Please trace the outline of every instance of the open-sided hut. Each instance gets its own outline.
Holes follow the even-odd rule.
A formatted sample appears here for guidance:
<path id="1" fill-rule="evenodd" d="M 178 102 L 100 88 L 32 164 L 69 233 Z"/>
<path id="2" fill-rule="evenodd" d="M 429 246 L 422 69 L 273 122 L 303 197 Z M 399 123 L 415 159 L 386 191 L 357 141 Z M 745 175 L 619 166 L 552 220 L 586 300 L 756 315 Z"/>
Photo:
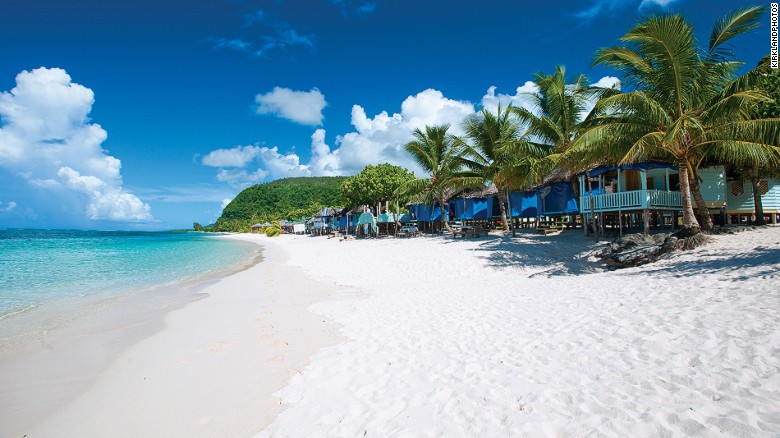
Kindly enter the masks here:
<path id="1" fill-rule="evenodd" d="M 579 213 L 577 202 L 572 185 L 568 182 L 557 182 L 545 186 L 539 189 L 538 192 L 543 207 L 542 212 L 546 216 L 557 216 L 570 215 Z"/>
<path id="2" fill-rule="evenodd" d="M 356 207 L 349 210 L 343 209 L 339 214 L 338 224 L 339 230 L 345 233 L 354 233 L 355 229 L 359 217 L 362 213 L 369 212 L 366 206 L 362 205 L 357 207 Z"/>
<path id="3" fill-rule="evenodd" d="M 377 230 L 377 226 L 376 221 L 374 217 L 371 213 L 363 213 L 358 216 L 356 224 L 356 236 L 363 237 L 376 236 Z"/>
<path id="4" fill-rule="evenodd" d="M 538 191 L 531 190 L 533 191 L 513 192 L 509 193 L 511 208 L 511 213 L 510 212 L 509 206 L 507 206 L 507 214 L 510 214 L 512 218 L 518 218 L 520 226 L 528 226 L 534 224 L 541 212 Z"/>
<path id="5" fill-rule="evenodd" d="M 443 227 L 443 223 L 440 206 L 438 204 L 433 205 L 418 203 L 416 204 L 409 204 L 409 213 L 412 219 L 412 222 L 416 222 L 420 231 L 429 232 L 433 233 L 439 231 Z M 449 216 L 449 206 L 445 204 L 445 214 Z"/>
<path id="6" fill-rule="evenodd" d="M 484 186 L 477 189 L 459 191 L 452 194 L 449 201 L 450 219 L 461 221 L 462 224 L 479 221 L 487 224 L 491 219 L 500 214 L 495 214 L 496 209 L 501 210 L 498 204 L 497 189 L 493 186 Z"/>
<path id="7" fill-rule="evenodd" d="M 395 213 L 382 213 L 377 215 L 376 220 L 378 230 L 378 234 L 383 235 L 394 235 L 400 227 L 399 228 L 401 214 Z"/>
<path id="8" fill-rule="evenodd" d="M 293 227 L 293 222 L 286 220 L 280 220 L 279 223 L 280 228 L 281 228 L 284 233 L 292 233 L 294 232 Z"/>
<path id="9" fill-rule="evenodd" d="M 313 233 L 318 234 L 326 234 L 332 231 L 335 225 L 337 213 L 335 209 L 331 208 L 323 208 L 323 209 L 314 214 Z"/>

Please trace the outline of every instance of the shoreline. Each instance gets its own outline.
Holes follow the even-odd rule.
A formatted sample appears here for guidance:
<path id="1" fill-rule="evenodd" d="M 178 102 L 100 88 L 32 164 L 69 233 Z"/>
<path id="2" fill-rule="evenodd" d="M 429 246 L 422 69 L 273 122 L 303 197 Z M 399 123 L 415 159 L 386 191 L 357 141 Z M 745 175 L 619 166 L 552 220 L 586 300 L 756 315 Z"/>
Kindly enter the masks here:
<path id="1" fill-rule="evenodd" d="M 290 271 L 283 266 L 283 252 L 250 236 L 219 236 L 249 242 L 260 247 L 259 256 L 217 277 L 212 276 L 192 284 L 179 284 L 172 293 L 179 295 L 174 303 L 169 301 L 157 308 L 148 302 L 150 295 L 138 294 L 115 301 L 109 312 L 115 316 L 126 310 L 127 305 L 145 297 L 143 309 L 135 309 L 135 319 L 129 324 L 94 330 L 82 325 L 81 330 L 62 330 L 39 345 L 29 345 L 23 350 L 0 357 L 0 390 L 6 394 L 0 412 L 0 432 L 13 436 L 45 436 L 61 434 L 69 430 L 75 435 L 117 435 L 116 425 L 126 413 L 126 407 L 119 408 L 111 394 L 95 395 L 110 385 L 128 403 L 132 392 L 138 405 L 155 404 L 155 400 L 169 400 L 174 391 L 152 400 L 125 377 L 117 380 L 117 376 L 140 362 L 146 361 L 150 370 L 158 372 L 156 364 L 167 351 L 174 351 L 183 343 L 189 344 L 189 351 L 179 349 L 180 354 L 194 354 L 196 333 L 204 340 L 223 329 L 225 322 L 217 320 L 207 321 L 210 316 L 209 307 L 224 306 L 227 313 L 240 318 L 245 328 L 264 319 L 275 319 L 266 315 L 250 315 L 240 309 L 250 303 L 263 305 L 272 313 L 277 310 L 273 281 L 279 282 L 278 274 L 260 275 L 263 271 Z M 274 352 L 267 359 L 295 368 L 302 366 L 315 350 L 299 349 L 306 356 L 295 356 L 296 363 L 283 359 L 284 352 L 280 345 L 266 345 L 266 353 Z M 192 418 L 183 412 L 175 429 L 169 416 L 145 426 L 158 428 L 165 423 L 179 434 Z M 243 339 L 244 343 L 240 350 L 232 352 L 258 362 L 257 352 L 250 351 L 249 339 Z M 103 412 L 101 426 L 83 423 L 83 419 L 95 417 L 91 410 L 99 406 Z M 285 372 L 283 381 L 277 375 L 273 388 L 269 388 L 267 395 L 285 385 L 288 377 Z M 287 313 L 308 312 L 308 302 L 286 309 Z M 167 338 L 170 346 L 163 349 L 146 347 Z M 205 379 L 210 378 L 196 362 L 191 368 Z M 120 434 L 135 435 L 132 428 L 143 425 L 128 424 Z M 219 348 L 219 342 L 206 349 L 213 355 Z M 316 292 L 319 286 L 300 280 L 307 287 Z M 330 335 L 337 332 L 336 326 L 321 331 Z M 258 418 L 249 418 L 242 421 L 259 424 Z M 199 314 L 201 321 L 193 321 L 191 315 Z M 221 424 L 222 430 L 230 430 L 231 425 Z M 243 394 L 242 399 L 253 398 L 250 394 Z M 312 303 L 322 297 L 311 296 Z M 191 382 L 191 387 L 197 388 L 199 383 Z M 250 391 L 245 387 L 236 393 Z M 166 406 L 159 406 L 161 412 L 165 412 Z M 205 330 L 211 323 L 213 331 Z"/>
<path id="2" fill-rule="evenodd" d="M 252 251 L 246 260 L 218 271 L 200 275 L 188 276 L 161 284 L 131 288 L 115 293 L 104 291 L 77 297 L 67 297 L 28 307 L 24 310 L 0 320 L 0 398 L 0 432 L 8 425 L 22 424 L 27 425 L 34 424 L 65 406 L 95 383 L 98 379 L 125 350 L 164 329 L 166 315 L 206 297 L 203 290 L 223 278 L 250 268 L 263 260 L 261 247 Z"/>
<path id="3" fill-rule="evenodd" d="M 266 260 L 204 288 L 206 297 L 167 314 L 163 329 L 124 350 L 88 389 L 39 424 L 8 435 L 47 436 L 425 436 L 676 435 L 777 435 L 780 431 L 780 338 L 778 334 L 780 295 L 780 226 L 713 238 L 713 243 L 640 267 L 605 271 L 588 259 L 596 244 L 576 232 L 547 236 L 531 233 L 460 240 L 441 238 L 340 240 L 306 236 L 267 237 L 248 234 L 226 236 L 262 245 Z"/>

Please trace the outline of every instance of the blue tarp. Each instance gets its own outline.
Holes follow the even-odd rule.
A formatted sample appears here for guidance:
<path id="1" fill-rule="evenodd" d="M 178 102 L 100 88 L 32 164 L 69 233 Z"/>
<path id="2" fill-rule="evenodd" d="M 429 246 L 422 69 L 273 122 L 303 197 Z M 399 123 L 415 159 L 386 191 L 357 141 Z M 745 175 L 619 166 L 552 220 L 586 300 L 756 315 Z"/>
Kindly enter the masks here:
<path id="1" fill-rule="evenodd" d="M 542 214 L 548 215 L 578 213 L 579 211 L 571 183 L 566 182 L 562 182 L 549 185 L 544 187 L 539 191 L 542 202 L 543 210 Z"/>
<path id="2" fill-rule="evenodd" d="M 403 223 L 407 223 L 411 222 L 412 219 L 410 214 L 404 214 L 400 216 L 399 221 L 399 222 Z"/>
<path id="3" fill-rule="evenodd" d="M 494 197 L 490 197 L 488 198 L 463 198 L 452 200 L 450 203 L 450 208 L 454 210 L 454 214 L 453 218 L 470 220 L 475 219 L 489 219 L 492 215 Z"/>
<path id="4" fill-rule="evenodd" d="M 592 188 L 592 195 L 595 196 L 602 194 L 601 190 L 596 182 L 591 182 Z M 581 193 L 581 196 L 588 197 L 591 192 L 585 191 Z"/>
<path id="5" fill-rule="evenodd" d="M 338 226 L 341 227 L 347 227 L 347 217 L 345 216 L 343 216 L 339 218 L 339 221 Z"/>
<path id="6" fill-rule="evenodd" d="M 419 222 L 437 222 L 441 221 L 440 207 L 436 205 L 412 204 L 410 207 L 410 214 Z M 445 214 L 449 214 L 449 208 L 445 204 Z"/>
<path id="7" fill-rule="evenodd" d="M 678 166 L 665 163 L 651 162 L 645 162 L 633 164 L 598 168 L 590 171 L 589 174 L 592 178 L 603 174 L 607 172 L 619 169 L 624 170 L 643 170 L 660 168 L 661 169 L 666 168 L 673 169 L 677 169 Z"/>
<path id="8" fill-rule="evenodd" d="M 377 223 L 391 223 L 395 222 L 396 215 L 393 213 L 382 213 L 377 216 Z"/>
<path id="9" fill-rule="evenodd" d="M 372 214 L 368 213 L 362 213 L 357 219 L 354 226 L 358 227 L 362 225 L 366 225 L 370 226 L 372 232 L 376 232 L 377 228 L 375 219 Z"/>
<path id="10" fill-rule="evenodd" d="M 538 216 L 538 196 L 536 191 L 529 191 L 527 192 L 510 192 L 510 198 L 512 209 L 511 216 L 514 217 L 527 217 L 526 218 Z"/>

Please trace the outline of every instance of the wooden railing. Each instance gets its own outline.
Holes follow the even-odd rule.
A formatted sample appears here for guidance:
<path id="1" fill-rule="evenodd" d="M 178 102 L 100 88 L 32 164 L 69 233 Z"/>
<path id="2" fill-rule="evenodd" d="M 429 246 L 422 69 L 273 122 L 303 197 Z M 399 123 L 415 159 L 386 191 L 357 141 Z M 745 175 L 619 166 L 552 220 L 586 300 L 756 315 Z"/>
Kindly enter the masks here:
<path id="1" fill-rule="evenodd" d="M 682 208 L 681 192 L 654 190 L 648 190 L 648 208 L 673 209 Z"/>
<path id="2" fill-rule="evenodd" d="M 587 195 L 580 197 L 580 208 L 583 213 L 587 213 L 591 211 L 591 199 L 594 205 L 594 212 L 625 210 L 654 209 L 678 209 L 682 207 L 681 196 L 680 192 L 673 192 L 657 190 L 635 190 L 631 191 L 596 195 L 591 197 Z"/>

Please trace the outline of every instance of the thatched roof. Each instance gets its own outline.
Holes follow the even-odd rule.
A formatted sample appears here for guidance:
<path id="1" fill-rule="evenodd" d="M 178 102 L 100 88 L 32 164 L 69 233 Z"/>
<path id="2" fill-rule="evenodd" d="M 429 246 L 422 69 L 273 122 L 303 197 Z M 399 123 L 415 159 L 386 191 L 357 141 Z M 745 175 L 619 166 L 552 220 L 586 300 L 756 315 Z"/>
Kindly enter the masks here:
<path id="1" fill-rule="evenodd" d="M 359 206 L 354 208 L 346 212 L 346 215 L 354 216 L 355 215 L 359 215 L 363 213 L 368 212 L 369 210 L 365 205 L 361 205 Z"/>
<path id="2" fill-rule="evenodd" d="M 541 183 L 537 187 L 544 185 L 551 184 L 559 182 L 565 182 L 570 180 L 575 173 L 567 169 L 560 167 L 556 167 L 547 175 L 543 179 Z"/>
<path id="3" fill-rule="evenodd" d="M 319 211 L 314 215 L 314 217 L 319 218 L 326 216 L 332 217 L 336 215 L 336 211 L 332 208 L 326 208 L 324 209 Z M 324 214 L 323 215 L 323 210 L 324 210 Z"/>
<path id="4" fill-rule="evenodd" d="M 452 199 L 473 198 L 484 198 L 493 196 L 498 194 L 498 190 L 495 186 L 491 184 L 492 185 L 482 185 L 476 188 L 466 188 L 458 190 L 453 191 L 445 196 L 446 201 L 451 201 Z"/>

